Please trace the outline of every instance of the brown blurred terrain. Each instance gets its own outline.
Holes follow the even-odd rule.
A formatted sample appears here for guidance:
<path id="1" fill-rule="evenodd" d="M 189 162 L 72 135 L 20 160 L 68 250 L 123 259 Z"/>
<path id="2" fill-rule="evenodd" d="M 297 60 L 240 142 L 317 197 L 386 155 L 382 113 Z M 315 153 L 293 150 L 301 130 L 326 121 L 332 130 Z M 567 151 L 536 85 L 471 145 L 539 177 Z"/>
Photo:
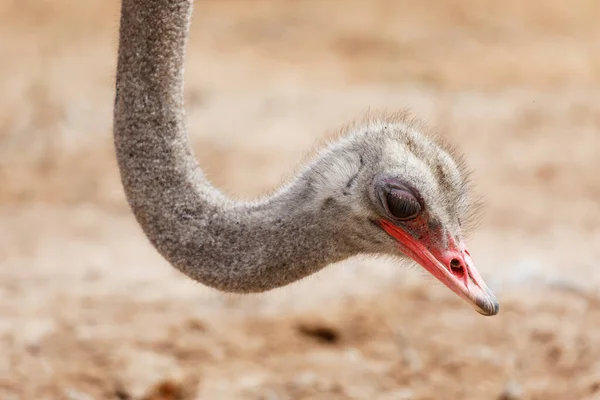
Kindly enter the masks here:
<path id="1" fill-rule="evenodd" d="M 600 268 L 600 33 L 600 2 L 589 0 L 559 1 L 395 0 L 217 0 L 197 1 L 186 71 L 188 121 L 194 148 L 211 179 L 231 195 L 248 198 L 274 188 L 303 158 L 317 140 L 373 110 L 411 108 L 466 153 L 477 186 L 487 205 L 481 224 L 469 242 L 477 264 L 501 301 L 501 314 L 490 319 L 479 316 L 446 289 L 380 260 L 356 259 L 337 265 L 294 285 L 259 296 L 225 296 L 192 282 L 169 267 L 148 244 L 125 205 L 112 148 L 111 120 L 119 3 L 112 0 L 4 0 L 0 13 L 0 399 L 380 399 L 384 400 L 435 399 L 600 399 Z"/>

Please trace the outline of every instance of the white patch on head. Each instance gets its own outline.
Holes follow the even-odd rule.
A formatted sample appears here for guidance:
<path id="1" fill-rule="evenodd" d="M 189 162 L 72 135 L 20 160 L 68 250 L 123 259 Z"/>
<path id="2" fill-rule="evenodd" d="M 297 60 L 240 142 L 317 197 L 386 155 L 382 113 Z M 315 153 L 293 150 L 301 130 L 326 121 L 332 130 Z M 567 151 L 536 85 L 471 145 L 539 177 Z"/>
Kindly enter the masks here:
<path id="1" fill-rule="evenodd" d="M 454 187 L 460 187 L 463 180 L 462 175 L 454 159 L 445 151 L 440 151 L 439 156 L 441 161 L 439 164 L 448 178 L 451 182 Z"/>
<path id="2" fill-rule="evenodd" d="M 349 182 L 359 171 L 361 167 L 360 159 L 360 155 L 351 150 L 349 145 L 351 141 L 351 137 L 346 137 L 331 145 L 323 151 L 311 165 L 313 172 L 311 182 L 313 186 L 316 204 L 322 204 L 329 198 L 333 198 L 337 201 L 344 203 L 348 206 L 355 206 L 357 202 L 352 199 L 345 201 L 344 197 L 352 197 L 343 195 L 344 190 Z"/>
<path id="3" fill-rule="evenodd" d="M 348 158 L 335 158 L 326 164 L 321 166 L 325 168 L 319 168 L 319 174 L 316 174 L 312 182 L 316 191 L 319 196 L 326 197 L 335 195 L 340 193 L 347 184 L 350 179 L 358 172 L 359 162 L 354 163 Z"/>

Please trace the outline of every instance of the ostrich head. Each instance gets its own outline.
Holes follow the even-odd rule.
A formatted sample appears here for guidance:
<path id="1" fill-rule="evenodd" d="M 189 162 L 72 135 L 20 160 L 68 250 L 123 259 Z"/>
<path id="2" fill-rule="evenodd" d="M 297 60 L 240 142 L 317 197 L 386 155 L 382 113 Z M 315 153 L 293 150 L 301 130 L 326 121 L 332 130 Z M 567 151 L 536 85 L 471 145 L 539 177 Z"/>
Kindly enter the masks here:
<path id="1" fill-rule="evenodd" d="M 231 200 L 208 182 L 191 151 L 185 127 L 183 85 L 185 49 L 192 12 L 193 0 L 122 0 L 114 121 L 115 148 L 124 189 L 136 219 L 155 248 L 175 267 L 193 279 L 225 292 L 250 293 L 266 291 L 295 282 L 333 263 L 361 253 L 380 254 L 411 258 L 486 316 L 498 313 L 498 303 L 477 272 L 463 241 L 463 223 L 469 210 L 465 172 L 449 150 L 427 135 L 404 115 L 369 123 L 328 146 L 289 183 L 261 201 L 243 202 Z"/>
<path id="2" fill-rule="evenodd" d="M 309 168 L 312 173 L 302 175 L 302 179 L 309 179 L 313 195 L 319 197 L 320 211 L 335 226 L 333 230 L 360 252 L 412 259 L 459 296 L 473 305 L 478 312 L 484 315 L 495 315 L 499 310 L 498 302 L 476 269 L 463 239 L 465 224 L 472 214 L 472 207 L 468 194 L 468 178 L 463 164 L 448 147 L 430 135 L 424 134 L 421 124 L 404 117 L 371 122 L 352 132 L 322 153 Z"/>

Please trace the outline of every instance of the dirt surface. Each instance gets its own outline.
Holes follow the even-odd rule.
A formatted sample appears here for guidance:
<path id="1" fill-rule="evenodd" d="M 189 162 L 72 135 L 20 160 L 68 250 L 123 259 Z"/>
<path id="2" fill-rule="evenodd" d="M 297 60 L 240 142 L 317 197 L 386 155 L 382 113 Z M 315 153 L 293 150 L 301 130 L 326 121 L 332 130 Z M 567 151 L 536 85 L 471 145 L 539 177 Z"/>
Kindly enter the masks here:
<path id="1" fill-rule="evenodd" d="M 369 0 L 218 0 L 197 2 L 186 72 L 188 118 L 191 137 L 201 163 L 214 183 L 233 196 L 252 197 L 272 189 L 301 161 L 316 141 L 372 110 L 410 108 L 465 152 L 479 193 L 487 200 L 481 224 L 468 241 L 478 267 L 502 303 L 499 316 L 484 319 L 444 288 L 399 266 L 369 259 L 352 259 L 283 289 L 257 296 L 223 295 L 188 280 L 165 263 L 147 243 L 124 202 L 112 149 L 111 126 L 118 6 L 114 0 L 5 0 L 0 8 L 0 384 L 0 399 L 226 399 L 415 399 L 600 399 L 600 268 L 600 91 L 600 4 L 596 1 Z"/>

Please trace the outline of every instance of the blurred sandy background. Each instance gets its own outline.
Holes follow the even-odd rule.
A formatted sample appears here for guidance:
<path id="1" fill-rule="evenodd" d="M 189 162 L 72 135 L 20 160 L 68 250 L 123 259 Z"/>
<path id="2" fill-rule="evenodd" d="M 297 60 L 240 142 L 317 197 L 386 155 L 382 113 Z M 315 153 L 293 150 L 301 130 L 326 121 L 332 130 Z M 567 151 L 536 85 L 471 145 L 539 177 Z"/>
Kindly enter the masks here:
<path id="1" fill-rule="evenodd" d="M 262 296 L 225 296 L 195 284 L 168 266 L 147 243 L 125 204 L 112 149 L 111 124 L 119 2 L 112 0 L 2 0 L 0 7 L 0 399 L 185 399 L 379 399 L 383 400 L 440 399 L 600 399 L 600 391 L 600 95 L 600 3 L 593 0 L 480 1 L 476 0 L 210 0 L 197 1 L 186 72 L 188 121 L 196 153 L 213 181 L 233 196 L 250 197 L 275 187 L 302 159 L 314 141 L 373 110 L 410 108 L 461 147 L 474 171 L 474 179 L 487 204 L 480 228 L 471 235 L 470 247 L 478 267 L 501 301 L 500 315 L 482 318 L 446 289 L 413 273 L 376 261 L 355 258 L 299 283 Z"/>

